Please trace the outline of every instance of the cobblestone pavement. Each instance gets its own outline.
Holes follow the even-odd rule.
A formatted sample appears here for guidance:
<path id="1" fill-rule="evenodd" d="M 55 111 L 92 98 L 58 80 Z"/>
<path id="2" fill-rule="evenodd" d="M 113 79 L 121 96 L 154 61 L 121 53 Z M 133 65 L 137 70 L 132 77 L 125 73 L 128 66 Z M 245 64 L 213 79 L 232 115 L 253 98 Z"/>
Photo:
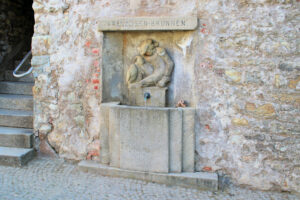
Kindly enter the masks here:
<path id="1" fill-rule="evenodd" d="M 136 199 L 147 200 L 171 200 L 182 199 L 193 200 L 197 199 L 204 200 L 238 200 L 245 199 L 250 200 L 254 199 L 277 200 L 293 200 L 300 199 L 295 194 L 271 192 L 254 191 L 235 187 L 228 188 L 226 191 L 222 192 L 199 191 L 194 189 L 189 189 L 178 187 L 170 187 L 163 185 L 148 183 L 141 181 L 118 178 L 104 177 L 91 173 L 82 172 L 77 169 L 77 165 L 65 162 L 59 159 L 39 158 L 32 161 L 26 166 L 22 168 L 17 168 L 0 166 L 0 200 L 78 200 L 94 200 L 98 199 L 103 200 L 109 199 L 118 200 L 132 200 Z"/>

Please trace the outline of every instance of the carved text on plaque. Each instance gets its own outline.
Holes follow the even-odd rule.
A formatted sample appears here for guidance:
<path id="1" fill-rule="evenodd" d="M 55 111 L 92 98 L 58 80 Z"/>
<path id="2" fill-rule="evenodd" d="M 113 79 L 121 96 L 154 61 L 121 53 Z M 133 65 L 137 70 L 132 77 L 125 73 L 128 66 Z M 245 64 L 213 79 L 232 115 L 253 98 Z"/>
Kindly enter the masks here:
<path id="1" fill-rule="evenodd" d="M 98 22 L 99 26 L 98 26 L 100 31 L 110 31 L 133 30 L 193 30 L 197 28 L 197 17 L 118 17 L 114 18 L 100 19 Z"/>

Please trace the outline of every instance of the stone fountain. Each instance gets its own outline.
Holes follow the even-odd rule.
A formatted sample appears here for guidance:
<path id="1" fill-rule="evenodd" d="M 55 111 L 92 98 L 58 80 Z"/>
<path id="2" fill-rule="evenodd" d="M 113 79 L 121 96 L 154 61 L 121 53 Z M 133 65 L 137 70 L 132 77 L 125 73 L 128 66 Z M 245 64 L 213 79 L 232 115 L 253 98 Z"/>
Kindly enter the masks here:
<path id="1" fill-rule="evenodd" d="M 80 168 L 87 170 L 95 170 L 103 175 L 117 176 L 174 185 L 216 190 L 218 186 L 218 179 L 216 174 L 209 173 L 195 172 L 195 126 L 196 112 L 194 107 L 188 107 L 189 99 L 183 99 L 176 107 L 174 87 L 171 82 L 177 80 L 172 76 L 177 67 L 167 48 L 163 44 L 170 45 L 173 41 L 169 38 L 170 33 L 161 34 L 157 33 L 151 34 L 144 32 L 131 33 L 113 32 L 107 32 L 104 36 L 104 43 L 102 69 L 102 102 L 100 110 L 101 122 L 100 143 L 100 163 L 84 161 L 79 164 Z"/>

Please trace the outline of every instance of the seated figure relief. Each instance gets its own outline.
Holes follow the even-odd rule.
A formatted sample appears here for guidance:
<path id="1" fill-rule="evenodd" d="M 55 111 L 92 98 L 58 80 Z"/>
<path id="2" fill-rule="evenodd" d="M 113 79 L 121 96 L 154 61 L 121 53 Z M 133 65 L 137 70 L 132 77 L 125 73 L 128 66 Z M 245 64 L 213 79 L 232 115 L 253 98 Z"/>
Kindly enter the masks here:
<path id="1" fill-rule="evenodd" d="M 162 88 L 167 86 L 170 81 L 174 66 L 173 62 L 164 48 L 159 47 L 159 43 L 151 39 L 146 39 L 148 40 L 143 41 L 139 47 L 138 46 L 139 55 L 135 57 L 134 62 L 129 68 L 127 72 L 126 80 L 129 88 L 133 88 L 150 87 L 156 86 Z"/>

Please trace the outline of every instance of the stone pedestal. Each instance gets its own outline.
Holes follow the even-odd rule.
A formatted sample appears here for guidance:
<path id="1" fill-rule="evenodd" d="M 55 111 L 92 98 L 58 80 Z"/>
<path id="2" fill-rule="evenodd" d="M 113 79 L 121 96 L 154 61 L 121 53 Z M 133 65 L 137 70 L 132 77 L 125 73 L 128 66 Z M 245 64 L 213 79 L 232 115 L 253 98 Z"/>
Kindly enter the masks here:
<path id="1" fill-rule="evenodd" d="M 88 161 L 84 160 L 79 163 L 79 169 L 85 172 L 95 173 L 104 176 L 127 178 L 163 184 L 174 186 L 178 186 L 190 188 L 209 190 L 214 191 L 218 191 L 218 176 L 216 173 L 200 172 L 196 172 L 188 173 L 190 172 L 180 173 L 160 173 L 144 172 L 122 169 L 108 166 L 97 163 L 94 161 Z"/>
<path id="2" fill-rule="evenodd" d="M 86 171 L 95 172 L 105 176 L 114 176 L 135 179 L 152 182 L 202 189 L 207 189 L 216 191 L 218 188 L 218 177 L 216 173 L 195 172 L 194 163 L 195 165 L 195 108 L 172 108 L 144 107 L 120 105 L 118 102 L 101 103 L 101 133 L 100 137 L 101 145 L 100 158 L 101 164 L 93 161 L 83 161 L 79 163 L 79 169 Z"/>
<path id="3" fill-rule="evenodd" d="M 111 110 L 111 112 L 120 112 L 120 118 L 112 119 L 120 121 L 120 133 L 114 132 L 109 134 L 119 134 L 119 141 L 114 141 L 120 143 L 120 147 L 119 152 L 114 152 L 120 154 L 120 168 L 142 171 L 162 172 L 169 173 L 169 151 L 168 142 L 169 138 L 168 121 L 168 110 L 158 109 L 153 110 L 149 109 L 132 109 L 122 106 Z"/>
<path id="4" fill-rule="evenodd" d="M 141 106 L 160 107 L 165 107 L 166 105 L 166 97 L 168 88 L 151 87 L 148 87 L 144 88 L 130 88 L 129 91 L 129 104 L 132 106 Z M 145 93 L 149 93 L 150 94 L 150 98 L 145 100 L 144 95 Z"/>
<path id="5" fill-rule="evenodd" d="M 178 173 L 183 172 L 194 172 L 195 142 L 195 133 L 194 129 L 195 119 L 195 108 L 163 108 L 127 106 L 108 103 L 101 105 L 102 114 L 107 120 L 103 121 L 101 128 L 101 133 L 100 140 L 107 144 L 102 144 L 100 154 L 101 163 L 106 164 L 112 167 L 145 172 L 167 173 L 172 172 Z"/>

